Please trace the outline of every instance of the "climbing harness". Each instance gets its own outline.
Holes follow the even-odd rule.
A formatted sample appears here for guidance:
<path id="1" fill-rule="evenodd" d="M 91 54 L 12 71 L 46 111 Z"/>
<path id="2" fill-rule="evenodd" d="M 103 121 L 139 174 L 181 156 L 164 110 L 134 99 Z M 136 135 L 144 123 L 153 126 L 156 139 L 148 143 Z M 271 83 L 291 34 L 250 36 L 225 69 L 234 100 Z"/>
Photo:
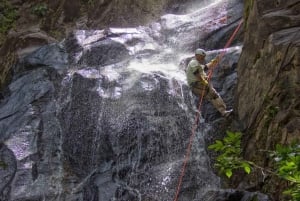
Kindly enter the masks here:
<path id="1" fill-rule="evenodd" d="M 192 144 L 192 143 L 194 140 L 195 135 L 201 111 L 201 108 L 205 91 L 203 90 L 201 94 L 201 96 L 198 107 L 198 111 L 194 121 L 192 129 L 192 133 L 190 137 L 189 142 L 184 159 L 183 165 L 181 171 L 181 172 L 176 190 L 176 195 L 175 193 L 174 201 L 178 201 L 179 193 L 179 192 L 181 188 L 182 181 L 184 176 L 188 160 L 189 160 L 191 152 Z M 240 28 L 243 21 L 242 19 L 239 24 L 233 33 L 223 49 L 224 49 L 219 56 L 219 62 L 225 54 L 226 53 L 226 49 L 229 47 Z M 210 81 L 213 71 L 213 69 L 217 66 L 217 62 L 210 70 L 208 74 L 208 81 Z"/>

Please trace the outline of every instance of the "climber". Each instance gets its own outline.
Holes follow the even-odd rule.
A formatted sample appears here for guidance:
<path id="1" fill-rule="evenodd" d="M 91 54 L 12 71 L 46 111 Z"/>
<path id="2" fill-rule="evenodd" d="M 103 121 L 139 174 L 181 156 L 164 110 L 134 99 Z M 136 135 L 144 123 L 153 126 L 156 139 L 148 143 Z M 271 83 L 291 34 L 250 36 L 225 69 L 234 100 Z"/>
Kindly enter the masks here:
<path id="1" fill-rule="evenodd" d="M 226 110 L 226 106 L 223 100 L 213 87 L 208 81 L 208 77 L 205 72 L 204 70 L 206 70 L 215 66 L 219 61 L 219 57 L 214 58 L 211 62 L 205 64 L 205 60 L 206 54 L 204 50 L 199 48 L 195 50 L 195 58 L 192 59 L 189 63 L 186 70 L 187 80 L 189 86 L 190 86 L 192 93 L 200 97 L 202 94 L 204 89 L 204 97 L 211 102 L 214 106 L 222 115 L 226 117 L 229 116 L 232 111 L 233 110 Z"/>

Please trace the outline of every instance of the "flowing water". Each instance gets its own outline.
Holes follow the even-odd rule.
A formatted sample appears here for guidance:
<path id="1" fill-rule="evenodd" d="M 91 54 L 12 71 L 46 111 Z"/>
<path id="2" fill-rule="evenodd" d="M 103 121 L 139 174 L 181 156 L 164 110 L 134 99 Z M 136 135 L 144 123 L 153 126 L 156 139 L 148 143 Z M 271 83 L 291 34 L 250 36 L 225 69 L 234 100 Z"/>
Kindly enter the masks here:
<path id="1" fill-rule="evenodd" d="M 75 35 L 80 45 L 85 49 L 77 54 L 78 60 L 82 60 L 85 51 L 92 51 L 94 45 L 106 34 L 112 41 L 123 44 L 129 51 L 130 60 L 99 67 L 93 63 L 93 68 L 85 68 L 75 72 L 86 78 L 97 78 L 97 91 L 100 97 L 113 101 L 112 105 L 104 100 L 100 107 L 105 109 L 98 118 L 98 130 L 103 130 L 103 118 L 107 122 L 109 128 L 119 133 L 118 137 L 111 140 L 118 158 L 115 165 L 108 165 L 107 169 L 116 168 L 117 174 L 125 174 L 117 177 L 114 184 L 110 183 L 110 173 L 103 181 L 103 175 L 96 180 L 99 191 L 100 200 L 106 200 L 113 197 L 117 199 L 156 200 L 172 200 L 174 197 L 188 141 L 191 131 L 195 107 L 193 98 L 187 88 L 184 68 L 180 63 L 193 55 L 194 46 L 202 39 L 207 38 L 214 32 L 235 22 L 238 17 L 229 15 L 229 1 L 214 1 L 205 7 L 194 8 L 192 14 L 178 15 L 169 14 L 161 17 L 161 21 L 153 23 L 148 27 L 126 28 L 128 29 L 112 28 L 106 31 L 88 32 L 78 31 Z M 201 200 L 205 192 L 220 188 L 220 180 L 213 172 L 206 151 L 204 127 L 210 127 L 206 125 L 197 131 L 196 138 L 193 144 L 192 153 L 181 188 L 180 200 Z M 97 132 L 94 141 L 92 150 L 96 151 L 102 134 Z M 237 47 L 229 50 L 229 52 L 239 54 L 241 48 Z M 183 117 L 177 113 L 178 111 L 189 118 L 181 122 L 177 120 Z M 114 86 L 103 87 L 103 80 L 98 78 L 105 78 L 106 82 Z M 209 59 L 216 55 L 217 51 L 208 51 Z M 131 121 L 129 114 L 135 113 L 138 108 L 137 116 Z M 124 146 L 133 146 L 133 151 L 124 151 Z M 165 127 L 158 136 L 154 134 L 161 126 Z M 169 101 L 167 109 L 158 101 Z M 92 163 L 96 160 L 98 152 L 93 152 Z M 203 48 L 212 48 L 215 44 L 204 44 Z M 116 195 L 117 188 L 123 195 Z M 83 65 L 91 65 L 92 63 L 84 62 Z M 127 129 L 134 133 L 123 132 Z M 117 122 L 129 122 L 124 125 Z M 175 119 L 171 119 L 172 112 Z M 109 183 L 110 189 L 105 185 Z M 112 115 L 116 118 L 107 117 Z M 143 100 L 139 100 L 140 95 Z M 116 110 L 117 114 L 113 115 Z"/>
<path id="2" fill-rule="evenodd" d="M 59 44 L 49 45 L 28 56 L 18 66 L 19 72 L 10 87 L 11 94 L 0 108 L 0 128 L 6 128 L 1 138 L 15 155 L 12 159 L 18 162 L 18 169 L 13 173 L 9 173 L 12 182 L 6 184 L 11 188 L 3 193 L 3 200 L 46 200 L 135 201 L 169 201 L 174 199 L 175 193 L 189 140 L 196 108 L 195 100 L 187 86 L 184 69 L 187 62 L 192 56 L 195 48 L 199 46 L 208 50 L 208 60 L 217 54 L 233 28 L 237 25 L 242 13 L 242 2 L 237 0 L 206 1 L 205 7 L 196 3 L 189 9 L 190 13 L 177 15 L 169 14 L 162 16 L 160 20 L 149 25 L 133 28 L 110 28 L 106 30 L 79 30 Z M 189 161 L 186 168 L 179 194 L 179 201 L 203 200 L 206 193 L 220 188 L 220 181 L 213 171 L 206 150 L 206 131 L 210 129 L 209 120 L 221 118 L 215 110 L 205 102 L 206 119 L 201 119 L 202 124 L 196 133 Z M 232 103 L 236 74 L 231 66 L 236 62 L 241 50 L 240 45 L 227 50 L 229 56 L 224 58 L 221 66 L 214 75 L 212 80 L 227 102 Z M 9 127 L 11 122 L 21 122 L 17 126 Z M 26 94 L 25 99 L 18 96 L 18 94 Z M 38 83 L 39 87 L 33 84 Z"/>

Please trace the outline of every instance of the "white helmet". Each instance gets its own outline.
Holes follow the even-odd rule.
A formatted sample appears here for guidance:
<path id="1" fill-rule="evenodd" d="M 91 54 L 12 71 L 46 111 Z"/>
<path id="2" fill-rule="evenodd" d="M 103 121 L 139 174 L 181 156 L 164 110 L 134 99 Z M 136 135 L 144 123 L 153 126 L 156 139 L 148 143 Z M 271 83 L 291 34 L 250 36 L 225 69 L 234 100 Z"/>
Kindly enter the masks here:
<path id="1" fill-rule="evenodd" d="M 204 50 L 200 48 L 199 48 L 195 50 L 195 55 L 199 55 L 206 56 L 205 50 Z"/>

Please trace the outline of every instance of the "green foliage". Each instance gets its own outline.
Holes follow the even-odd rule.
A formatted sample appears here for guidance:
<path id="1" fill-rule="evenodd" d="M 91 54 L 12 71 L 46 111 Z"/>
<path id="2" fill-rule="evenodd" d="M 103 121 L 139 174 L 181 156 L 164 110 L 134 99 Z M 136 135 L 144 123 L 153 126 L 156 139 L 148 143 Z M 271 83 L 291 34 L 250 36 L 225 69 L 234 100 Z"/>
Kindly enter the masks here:
<path id="1" fill-rule="evenodd" d="M 279 111 L 279 107 L 271 105 L 267 107 L 268 116 L 271 118 L 274 118 L 278 112 Z"/>
<path id="2" fill-rule="evenodd" d="M 10 1 L 4 0 L 0 0 L 0 34 L 6 34 L 10 28 L 12 28 L 14 23 L 17 18 L 17 13 L 15 9 L 9 2 Z"/>
<path id="3" fill-rule="evenodd" d="M 248 161 L 244 160 L 241 156 L 241 133 L 237 132 L 231 132 L 227 131 L 227 136 L 225 136 L 223 140 L 216 140 L 216 142 L 208 147 L 208 149 L 210 149 L 220 153 L 220 154 L 216 159 L 215 167 L 219 170 L 220 174 L 225 174 L 229 179 L 232 175 L 234 170 L 242 168 L 248 175 L 251 171 L 251 165 Z"/>
<path id="4" fill-rule="evenodd" d="M 274 118 L 277 114 L 279 110 L 279 107 L 278 106 L 270 105 L 266 108 L 266 110 L 265 111 L 267 115 L 266 117 L 265 124 L 265 128 L 267 128 L 271 125 L 270 124 Z"/>
<path id="5" fill-rule="evenodd" d="M 275 151 L 271 152 L 271 156 L 275 162 L 274 172 L 270 172 L 289 182 L 289 188 L 284 191 L 284 194 L 291 196 L 291 201 L 300 201 L 300 144 L 295 142 L 290 145 L 285 146 L 281 145 L 277 145 Z M 223 140 L 216 140 L 216 142 L 208 147 L 210 149 L 220 153 L 216 160 L 215 166 L 217 167 L 221 174 L 225 174 L 229 179 L 232 175 L 234 170 L 241 168 L 248 174 L 251 172 L 251 168 L 254 167 L 261 169 L 264 169 L 258 166 L 253 162 L 244 160 L 241 156 L 241 133 L 237 132 L 235 133 L 227 131 L 227 136 L 225 136 Z M 274 117 L 277 113 L 277 108 L 273 107 L 269 107 L 269 116 Z"/>
<path id="6" fill-rule="evenodd" d="M 40 17 L 44 17 L 47 13 L 48 12 L 48 8 L 47 4 L 43 3 L 39 4 L 33 7 L 32 9 L 32 13 Z"/>
<path id="7" fill-rule="evenodd" d="M 275 151 L 270 155 L 274 158 L 275 162 L 275 166 L 277 175 L 290 183 L 289 188 L 283 194 L 290 195 L 292 199 L 292 201 L 299 201 L 300 199 L 300 145 L 296 143 L 292 143 L 292 144 L 287 146 L 277 145 Z"/>

